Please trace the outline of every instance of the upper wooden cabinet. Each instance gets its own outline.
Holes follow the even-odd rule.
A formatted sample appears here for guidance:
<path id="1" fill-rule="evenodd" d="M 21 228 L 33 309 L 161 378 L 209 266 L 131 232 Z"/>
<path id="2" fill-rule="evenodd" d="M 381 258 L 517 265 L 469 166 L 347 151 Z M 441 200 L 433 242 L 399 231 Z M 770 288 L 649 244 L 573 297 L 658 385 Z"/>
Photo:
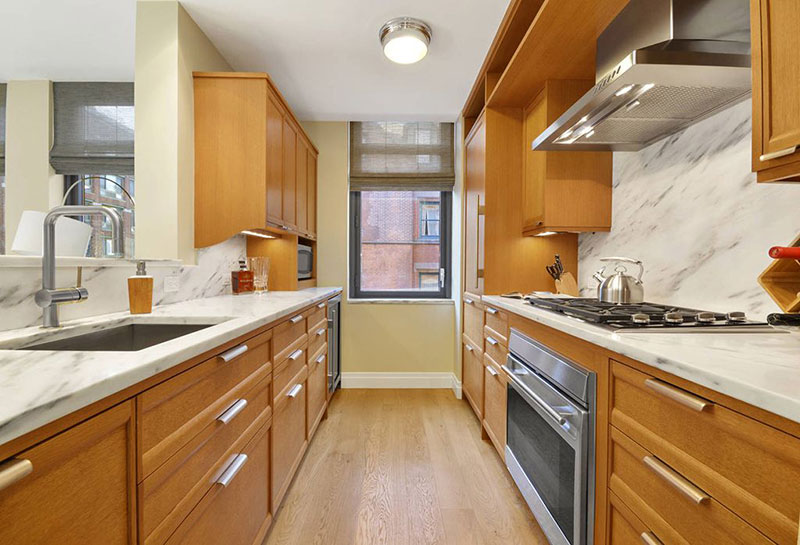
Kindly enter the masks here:
<path id="1" fill-rule="evenodd" d="M 778 181 L 800 181 L 800 89 L 797 84 L 800 80 L 800 35 L 800 3 L 795 1 L 777 0 L 751 0 L 752 65 L 753 69 L 753 167 L 759 182 Z"/>
<path id="2" fill-rule="evenodd" d="M 611 226 L 612 156 L 611 152 L 569 152 L 531 151 L 531 142 L 551 124 L 592 86 L 592 81 L 570 80 L 566 81 L 547 81 L 544 88 L 525 112 L 524 153 L 523 231 L 527 236 L 548 232 L 609 231 Z"/>
<path id="3" fill-rule="evenodd" d="M 283 231 L 314 239 L 316 221 L 309 221 L 309 211 L 316 213 L 316 203 L 311 206 L 308 199 L 310 195 L 316 196 L 316 169 L 317 151 L 295 118 L 285 101 L 266 74 L 260 73 L 194 73 L 195 124 L 195 247 L 206 247 L 223 241 L 244 230 L 263 229 Z"/>

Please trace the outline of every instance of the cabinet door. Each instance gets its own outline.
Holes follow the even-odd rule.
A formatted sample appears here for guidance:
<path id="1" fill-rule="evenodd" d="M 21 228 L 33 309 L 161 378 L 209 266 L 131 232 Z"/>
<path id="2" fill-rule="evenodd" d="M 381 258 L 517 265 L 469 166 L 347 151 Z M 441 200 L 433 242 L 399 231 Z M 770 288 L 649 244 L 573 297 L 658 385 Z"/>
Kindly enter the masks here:
<path id="1" fill-rule="evenodd" d="M 283 224 L 287 227 L 292 229 L 296 228 L 296 146 L 297 136 L 296 131 L 289 119 L 284 116 L 283 125 Z"/>
<path id="2" fill-rule="evenodd" d="M 0 474 L 9 470 L 12 464 L 32 463 L 32 472 L 0 491 L 0 543 L 26 545 L 30 544 L 93 545 L 132 544 L 136 542 L 135 527 L 135 432 L 133 422 L 134 401 L 126 401 L 26 451 L 0 465 Z"/>
<path id="3" fill-rule="evenodd" d="M 754 164 L 757 170 L 800 161 L 800 104 L 800 89 L 797 84 L 800 79 L 800 58 L 798 54 L 800 47 L 800 3 L 795 1 L 775 0 L 751 0 L 753 48 L 754 133 L 753 138 Z M 772 160 L 762 156 L 773 154 L 780 156 Z M 798 174 L 799 168 L 784 173 Z M 781 157 L 781 151 L 787 154 Z"/>
<path id="4" fill-rule="evenodd" d="M 483 410 L 484 388 L 484 368 L 481 360 L 482 356 L 474 347 L 467 343 L 463 343 L 463 360 L 462 385 L 464 394 L 479 419 L 482 418 Z"/>
<path id="5" fill-rule="evenodd" d="M 507 407 L 507 389 L 503 372 L 495 361 L 486 354 L 484 358 L 485 368 L 484 391 L 484 418 L 483 425 L 488 435 L 501 457 L 505 456 Z"/>
<path id="6" fill-rule="evenodd" d="M 532 151 L 530 147 L 533 140 L 548 127 L 547 114 L 546 93 L 543 89 L 526 115 L 525 122 L 525 135 L 524 146 L 525 154 L 523 196 L 523 227 L 531 229 L 539 228 L 544 225 L 545 215 L 545 180 L 547 175 L 546 152 Z"/>
<path id="7" fill-rule="evenodd" d="M 276 402 L 274 406 L 273 429 L 272 469 L 271 494 L 273 510 L 278 508 L 285 494 L 307 446 L 306 431 L 307 380 L 308 370 L 304 368 Z"/>
<path id="8" fill-rule="evenodd" d="M 296 149 L 296 224 L 299 232 L 304 234 L 308 232 L 307 216 L 308 218 L 307 199 L 308 186 L 307 177 L 307 170 L 308 166 L 307 162 L 308 148 L 303 138 L 298 137 Z"/>
<path id="9" fill-rule="evenodd" d="M 483 256 L 484 222 L 483 207 L 485 203 L 485 125 L 482 117 L 476 123 L 465 144 L 466 161 L 465 176 L 466 193 L 465 212 L 465 255 L 464 259 L 465 267 L 465 290 L 479 294 L 483 294 Z"/>
<path id="10" fill-rule="evenodd" d="M 283 114 L 278 106 L 270 96 L 267 102 L 267 166 L 266 170 L 267 176 L 267 221 L 281 226 L 283 222 Z"/>
<path id="11" fill-rule="evenodd" d="M 308 394 L 307 427 L 309 440 L 311 439 L 324 414 L 326 408 L 327 394 L 327 344 L 323 344 L 321 348 L 314 353 L 309 359 Z"/>
<path id="12" fill-rule="evenodd" d="M 308 213 L 307 221 L 309 234 L 316 239 L 317 225 L 316 215 L 317 213 L 317 158 L 313 151 L 309 150 L 307 157 L 307 161 L 308 165 L 307 169 L 308 189 L 307 199 Z"/>

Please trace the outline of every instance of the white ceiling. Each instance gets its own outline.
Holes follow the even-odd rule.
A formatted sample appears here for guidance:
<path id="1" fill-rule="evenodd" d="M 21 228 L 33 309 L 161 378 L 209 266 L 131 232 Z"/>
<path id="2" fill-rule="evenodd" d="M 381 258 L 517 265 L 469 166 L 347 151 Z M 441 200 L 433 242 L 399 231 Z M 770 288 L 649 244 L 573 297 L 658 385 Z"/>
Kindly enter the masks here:
<path id="1" fill-rule="evenodd" d="M 235 69 L 245 71 L 267 71 L 301 120 L 453 120 L 459 113 L 510 0 L 316 0 L 184 0 L 182 4 Z M 409 16 L 425 20 L 432 28 L 432 40 L 428 56 L 417 64 L 401 66 L 384 58 L 377 34 L 383 23 L 396 16 Z"/>
<path id="2" fill-rule="evenodd" d="M 0 82 L 15 79 L 49 79 L 55 81 L 132 81 L 134 76 L 135 0 L 0 0 Z"/>
<path id="3" fill-rule="evenodd" d="M 309 120 L 451 120 L 457 117 L 510 0 L 331 0 L 184 0 L 182 4 L 236 70 L 269 72 L 299 118 Z M 0 82 L 12 79 L 50 79 L 56 81 L 131 81 L 134 69 L 135 0 L 0 0 L 0 21 L 4 22 L 0 38 Z M 434 32 L 429 55 L 418 64 L 405 66 L 394 64 L 384 57 L 376 34 L 383 23 L 396 16 L 412 16 L 426 21 Z"/>

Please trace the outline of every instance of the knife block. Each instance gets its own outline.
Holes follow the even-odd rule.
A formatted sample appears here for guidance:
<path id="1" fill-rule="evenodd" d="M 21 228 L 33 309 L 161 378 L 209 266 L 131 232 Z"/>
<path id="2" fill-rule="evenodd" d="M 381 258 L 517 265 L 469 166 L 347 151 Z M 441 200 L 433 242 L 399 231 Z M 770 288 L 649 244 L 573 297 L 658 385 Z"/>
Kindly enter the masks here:
<path id="1" fill-rule="evenodd" d="M 792 259 L 774 259 L 770 265 L 762 272 L 758 279 L 760 285 L 785 313 L 800 313 L 800 261 Z M 800 246 L 800 236 L 799 236 L 788 246 Z"/>

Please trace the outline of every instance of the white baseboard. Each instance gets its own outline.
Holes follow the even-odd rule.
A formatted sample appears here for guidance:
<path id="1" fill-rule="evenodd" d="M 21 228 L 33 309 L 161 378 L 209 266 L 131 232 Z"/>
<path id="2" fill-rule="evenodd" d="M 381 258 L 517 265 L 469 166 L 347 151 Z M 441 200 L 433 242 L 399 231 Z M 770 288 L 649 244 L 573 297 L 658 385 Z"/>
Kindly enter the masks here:
<path id="1" fill-rule="evenodd" d="M 392 389 L 412 388 L 417 389 L 447 389 L 454 388 L 454 374 L 445 372 L 415 373 L 345 372 L 342 376 L 342 388 Z M 460 395 L 460 382 L 458 391 Z"/>
<path id="2" fill-rule="evenodd" d="M 455 374 L 451 374 L 451 387 L 453 391 L 456 398 L 460 400 L 462 397 L 462 382 L 457 378 Z"/>

